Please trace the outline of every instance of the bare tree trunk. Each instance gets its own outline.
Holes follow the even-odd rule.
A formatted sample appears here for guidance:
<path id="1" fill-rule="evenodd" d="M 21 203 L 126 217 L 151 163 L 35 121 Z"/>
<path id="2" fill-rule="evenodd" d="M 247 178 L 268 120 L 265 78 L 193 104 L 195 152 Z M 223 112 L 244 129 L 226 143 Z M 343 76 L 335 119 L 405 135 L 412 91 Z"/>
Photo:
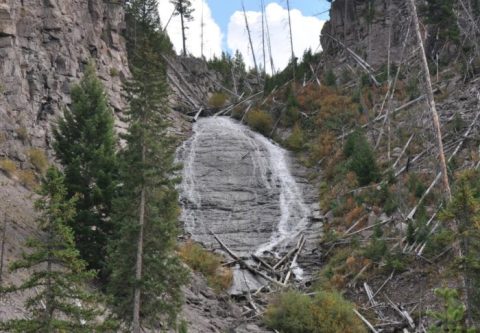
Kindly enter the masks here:
<path id="1" fill-rule="evenodd" d="M 143 259 L 143 243 L 144 233 L 145 211 L 146 200 L 145 199 L 145 185 L 143 183 L 141 191 L 140 203 L 139 212 L 139 226 L 140 228 L 138 238 L 136 261 L 136 265 L 135 274 L 136 284 L 134 292 L 133 322 L 133 333 L 141 333 L 140 319 L 141 297 L 141 289 L 138 285 L 138 282 L 142 279 Z M 145 143 L 142 148 L 142 163 L 145 163 L 146 151 Z"/>
<path id="2" fill-rule="evenodd" d="M 5 247 L 6 237 L 7 219 L 7 215 L 8 214 L 4 213 L 4 221 L 2 231 L 2 241 L 0 257 L 0 287 L 2 286 L 3 278 L 4 258 Z"/>
<path id="3" fill-rule="evenodd" d="M 202 0 L 201 11 L 201 55 L 202 59 L 206 58 L 204 56 L 204 3 Z"/>
<path id="4" fill-rule="evenodd" d="M 446 196 L 448 200 L 451 200 L 451 192 L 448 177 L 447 168 L 443 145 L 442 136 L 438 113 L 437 113 L 432 86 L 429 69 L 421 32 L 420 29 L 420 25 L 415 4 L 415 0 L 409 0 L 411 9 L 412 17 L 418 40 L 418 45 L 420 49 L 420 55 L 422 59 L 422 65 L 424 74 L 426 89 L 426 93 L 427 99 L 431 113 L 436 136 L 438 149 L 439 153 L 440 167 L 442 175 L 443 185 Z"/>
<path id="5" fill-rule="evenodd" d="M 48 233 L 47 257 L 46 259 L 47 263 L 47 267 L 46 269 L 48 274 L 45 289 L 46 293 L 45 306 L 45 319 L 47 322 L 47 331 L 52 333 L 52 327 L 51 327 L 53 319 L 54 309 L 53 305 L 54 303 L 54 298 L 52 290 L 53 289 L 51 275 L 52 269 L 52 260 L 53 262 L 52 253 L 53 249 L 52 248 L 53 238 L 53 234 L 52 221 L 49 221 L 48 229 L 47 233 Z"/>
<path id="6" fill-rule="evenodd" d="M 263 60 L 263 74 L 265 78 L 266 68 L 266 56 L 265 37 L 265 14 L 263 0 L 261 2 L 262 21 L 262 42 Z"/>
<path id="7" fill-rule="evenodd" d="M 256 59 L 255 53 L 251 36 L 251 34 L 247 17 L 244 5 L 243 0 L 242 1 L 242 7 L 244 15 L 245 23 L 248 35 L 250 47 L 252 52 L 253 62 L 254 60 L 254 65 L 257 77 L 258 84 L 259 82 L 260 84 L 260 79 L 259 74 L 258 67 Z"/>
<path id="8" fill-rule="evenodd" d="M 275 73 L 275 71 L 273 59 L 271 44 L 270 33 L 268 21 L 268 18 L 265 6 L 262 0 L 265 16 L 265 22 L 267 37 L 267 41 L 269 56 L 270 63 L 272 75 L 276 74 Z"/>
<path id="9" fill-rule="evenodd" d="M 291 53 L 292 61 L 293 78 L 293 82 L 295 85 L 296 75 L 296 59 L 294 51 L 293 40 L 292 26 L 291 21 L 290 4 L 289 0 L 287 0 L 288 19 L 290 36 Z"/>
<path id="10" fill-rule="evenodd" d="M 187 55 L 186 50 L 186 39 L 185 32 L 184 17 L 183 13 L 180 14 L 181 20 L 182 33 L 183 51 L 183 56 L 185 56 Z"/>

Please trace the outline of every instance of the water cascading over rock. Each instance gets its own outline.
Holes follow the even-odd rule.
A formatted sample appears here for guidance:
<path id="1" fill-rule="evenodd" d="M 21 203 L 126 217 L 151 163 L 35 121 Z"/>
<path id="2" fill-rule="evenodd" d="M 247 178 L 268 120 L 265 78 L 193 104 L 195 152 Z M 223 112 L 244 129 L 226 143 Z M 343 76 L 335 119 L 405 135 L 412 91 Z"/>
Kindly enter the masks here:
<path id="1" fill-rule="evenodd" d="M 289 170 L 289 157 L 286 151 L 266 138 L 229 118 L 201 118 L 193 127 L 194 134 L 182 147 L 179 154 L 184 166 L 181 188 L 181 199 L 183 207 L 182 217 L 186 231 L 194 240 L 202 243 L 211 248 L 220 248 L 212 233 L 214 233 L 231 249 L 240 256 L 247 258 L 254 254 L 270 253 L 274 255 L 282 255 L 290 242 L 296 242 L 299 234 L 307 228 L 311 214 L 310 206 L 305 203 L 301 188 Z M 259 281 L 254 279 L 245 272 L 235 271 L 235 283 L 246 283 L 237 280 L 248 280 L 249 288 L 255 288 Z M 301 273 L 297 269 L 297 276 Z"/>

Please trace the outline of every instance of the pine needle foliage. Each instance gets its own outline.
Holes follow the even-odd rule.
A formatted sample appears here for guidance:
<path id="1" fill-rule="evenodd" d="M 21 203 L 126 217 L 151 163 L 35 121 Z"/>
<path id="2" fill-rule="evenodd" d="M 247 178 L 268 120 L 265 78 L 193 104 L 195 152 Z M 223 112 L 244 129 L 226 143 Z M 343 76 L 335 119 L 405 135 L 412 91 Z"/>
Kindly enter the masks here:
<path id="1" fill-rule="evenodd" d="M 95 276 L 95 272 L 86 270 L 86 263 L 79 258 L 79 253 L 76 249 L 72 230 L 66 224 L 73 219 L 75 215 L 76 198 L 67 199 L 67 191 L 64 184 L 64 179 L 59 171 L 52 167 L 47 172 L 45 180 L 39 192 L 41 198 L 36 201 L 35 208 L 41 213 L 38 223 L 43 235 L 29 240 L 26 245 L 31 251 L 23 253 L 22 258 L 12 264 L 11 270 L 32 269 L 33 273 L 21 284 L 2 288 L 2 294 L 8 294 L 29 291 L 34 295 L 26 300 L 27 318 L 7 321 L 0 324 L 0 331 L 28 333 L 78 332 L 85 333 L 114 331 L 110 321 L 103 323 L 97 319 L 100 314 L 97 295 L 89 292 L 85 285 Z"/>
<path id="2" fill-rule="evenodd" d="M 374 153 L 365 136 L 362 132 L 356 131 L 349 136 L 344 147 L 344 154 L 348 159 L 348 169 L 356 174 L 360 185 L 363 186 L 367 185 L 379 179 L 379 173 Z"/>
<path id="3" fill-rule="evenodd" d="M 57 157 L 65 168 L 65 181 L 69 198 L 77 196 L 75 217 L 70 221 L 70 226 L 74 231 L 76 243 L 82 257 L 92 269 L 99 270 L 101 279 L 104 283 L 107 274 L 105 261 L 107 243 L 112 233 L 112 225 L 110 221 L 111 204 L 115 187 L 115 179 L 117 171 L 116 160 L 116 140 L 114 132 L 114 124 L 113 113 L 108 104 L 103 87 L 96 75 L 94 66 L 91 62 L 86 68 L 84 76 L 78 85 L 72 87 L 72 106 L 64 112 L 64 117 L 59 120 L 54 132 L 55 141 L 53 146 Z"/>
<path id="4" fill-rule="evenodd" d="M 126 144 L 119 156 L 120 191 L 114 203 L 115 212 L 114 219 L 116 235 L 110 246 L 110 260 L 111 278 L 107 290 L 111 297 L 111 307 L 133 332 L 139 331 L 139 326 L 155 327 L 173 325 L 182 304 L 181 286 L 186 282 L 187 273 L 175 253 L 179 209 L 178 204 L 178 194 L 175 189 L 178 179 L 172 176 L 178 168 L 174 162 L 175 142 L 167 131 L 169 124 L 167 120 L 168 112 L 166 74 L 162 59 L 157 49 L 158 15 L 156 6 L 150 7 L 151 1 L 147 0 L 134 1 L 137 12 L 133 12 L 133 7 L 129 8 L 130 14 L 144 30 L 137 30 L 135 49 L 131 50 L 136 56 L 130 60 L 132 79 L 124 86 L 129 106 L 126 115 L 129 125 L 128 132 L 123 137 Z"/>
<path id="5" fill-rule="evenodd" d="M 425 16 L 427 23 L 434 25 L 437 30 L 438 36 L 441 40 L 446 40 L 458 42 L 460 37 L 460 31 L 457 22 L 457 18 L 455 12 L 455 1 L 449 0 L 426 0 L 426 4 L 421 7 L 420 10 L 421 14 Z"/>
<path id="6" fill-rule="evenodd" d="M 448 221 L 455 221 L 458 226 L 458 237 L 462 251 L 463 256 L 460 260 L 459 264 L 464 278 L 466 290 L 466 312 L 467 320 L 470 325 L 476 325 L 475 328 L 480 328 L 480 223 L 480 181 L 478 180 L 480 175 L 478 171 L 469 170 L 461 173 L 456 179 L 452 200 L 447 207 L 441 214 L 442 219 Z"/>

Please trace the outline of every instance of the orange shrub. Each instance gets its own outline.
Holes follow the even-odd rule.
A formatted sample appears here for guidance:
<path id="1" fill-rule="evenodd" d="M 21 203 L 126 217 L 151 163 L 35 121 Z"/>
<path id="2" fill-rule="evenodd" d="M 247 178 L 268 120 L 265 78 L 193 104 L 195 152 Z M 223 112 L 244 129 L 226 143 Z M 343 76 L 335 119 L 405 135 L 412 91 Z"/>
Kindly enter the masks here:
<path id="1" fill-rule="evenodd" d="M 358 220 L 363 214 L 364 212 L 364 208 L 360 206 L 357 206 L 354 208 L 345 215 L 345 221 L 347 225 L 348 226 L 349 226 L 354 222 Z"/>
<path id="2" fill-rule="evenodd" d="M 320 135 L 311 146 L 311 155 L 312 159 L 317 161 L 322 159 L 331 155 L 335 147 L 336 142 L 336 138 L 332 131 L 323 131 Z"/>

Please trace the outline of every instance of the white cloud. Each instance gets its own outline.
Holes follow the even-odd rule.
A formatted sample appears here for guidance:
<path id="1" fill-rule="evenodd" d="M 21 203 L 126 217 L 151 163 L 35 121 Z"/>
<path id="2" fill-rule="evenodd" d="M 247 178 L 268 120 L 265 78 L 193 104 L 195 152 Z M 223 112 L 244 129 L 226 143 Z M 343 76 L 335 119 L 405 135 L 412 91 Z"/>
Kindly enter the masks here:
<path id="1" fill-rule="evenodd" d="M 192 4 L 194 9 L 192 22 L 187 22 L 188 28 L 186 32 L 187 40 L 186 45 L 188 53 L 197 57 L 201 57 L 201 28 L 202 4 L 203 2 L 204 40 L 204 54 L 206 58 L 210 58 L 214 55 L 220 55 L 222 51 L 222 43 L 223 35 L 219 26 L 213 18 L 210 8 L 205 0 L 192 0 Z M 171 17 L 174 7 L 169 0 L 159 0 L 159 11 L 161 20 L 163 27 L 171 19 L 167 27 L 167 31 L 177 53 L 181 53 L 183 49 L 181 23 L 179 15 Z"/>
<path id="2" fill-rule="evenodd" d="M 288 63 L 291 57 L 290 36 L 288 24 L 288 10 L 281 7 L 278 3 L 272 2 L 266 6 L 266 14 L 269 27 L 273 59 L 276 70 L 283 69 Z M 294 52 L 297 58 L 301 58 L 304 51 L 310 48 L 315 51 L 319 45 L 319 36 L 322 28 L 325 21 L 319 20 L 318 18 L 305 16 L 298 9 L 291 9 L 291 16 Z M 242 11 L 237 11 L 231 16 L 228 28 L 227 43 L 229 48 L 233 51 L 238 49 L 244 57 L 247 66 L 252 67 L 254 66 L 247 33 L 245 26 L 245 19 Z M 262 17 L 261 12 L 247 11 L 247 17 L 252 36 L 252 41 L 256 56 L 258 65 L 263 67 L 262 26 Z M 268 49 L 266 46 L 267 51 L 266 70 L 270 72 Z"/>

